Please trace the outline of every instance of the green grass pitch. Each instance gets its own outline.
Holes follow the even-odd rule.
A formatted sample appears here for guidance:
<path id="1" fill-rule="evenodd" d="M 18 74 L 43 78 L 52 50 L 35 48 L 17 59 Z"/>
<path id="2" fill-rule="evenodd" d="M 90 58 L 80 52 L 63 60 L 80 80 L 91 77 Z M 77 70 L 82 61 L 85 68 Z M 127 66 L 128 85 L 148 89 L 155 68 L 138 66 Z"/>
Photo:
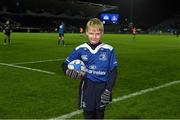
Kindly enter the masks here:
<path id="1" fill-rule="evenodd" d="M 65 42 L 66 46 L 58 46 L 57 44 L 58 34 L 54 33 L 12 33 L 11 45 L 3 45 L 3 34 L 0 32 L 0 118 L 31 119 L 37 118 L 44 119 L 55 118 L 62 115 L 70 113 L 78 109 L 77 104 L 79 84 L 81 81 L 73 80 L 63 74 L 61 67 L 62 62 L 75 47 L 87 41 L 87 37 L 82 37 L 78 34 L 65 34 Z M 102 39 L 102 41 L 111 45 L 114 47 L 118 61 L 118 76 L 116 84 L 113 90 L 113 98 L 124 96 L 142 90 L 159 86 L 171 82 L 180 80 L 180 38 L 170 35 L 137 35 L 135 40 L 132 39 L 133 35 L 113 34 L 105 34 Z M 154 91 L 110 104 L 106 109 L 105 118 L 120 119 L 128 118 L 149 119 L 159 118 L 162 119 L 176 119 L 180 118 L 180 98 L 179 94 L 180 88 L 180 84 L 175 84 Z M 82 114 L 78 114 L 71 118 L 82 118 Z M 45 71 L 53 73 L 52 75 L 41 71 Z M 14 67 L 19 66 L 24 68 Z"/>

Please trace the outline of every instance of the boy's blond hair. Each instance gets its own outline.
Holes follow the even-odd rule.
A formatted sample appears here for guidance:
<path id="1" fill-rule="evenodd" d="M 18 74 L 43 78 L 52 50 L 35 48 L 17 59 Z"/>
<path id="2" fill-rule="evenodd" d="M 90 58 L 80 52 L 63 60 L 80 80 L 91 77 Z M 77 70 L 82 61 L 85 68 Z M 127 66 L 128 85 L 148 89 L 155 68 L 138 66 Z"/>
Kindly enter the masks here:
<path id="1" fill-rule="evenodd" d="M 93 18 L 89 20 L 86 25 L 86 32 L 88 32 L 88 30 L 90 27 L 99 29 L 103 35 L 104 31 L 104 26 L 102 22 L 97 18 Z"/>

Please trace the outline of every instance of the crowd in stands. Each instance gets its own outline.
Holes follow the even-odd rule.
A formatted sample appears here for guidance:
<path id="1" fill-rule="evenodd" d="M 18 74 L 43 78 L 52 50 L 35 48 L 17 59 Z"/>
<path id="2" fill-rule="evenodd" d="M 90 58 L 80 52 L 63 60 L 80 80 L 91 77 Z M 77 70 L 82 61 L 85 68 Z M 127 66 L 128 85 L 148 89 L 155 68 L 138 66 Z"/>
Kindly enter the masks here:
<path id="1" fill-rule="evenodd" d="M 161 33 L 175 34 L 180 31 L 180 14 L 179 16 L 177 15 L 174 17 L 163 21 L 157 25 L 153 26 L 147 30 L 149 31 L 147 32 L 154 34 L 163 34 Z"/>
<path id="2" fill-rule="evenodd" d="M 111 8 L 111 6 L 107 6 L 107 5 L 102 6 L 101 4 L 93 4 L 89 2 L 77 1 L 67 1 L 63 0 L 63 1 L 58 0 L 48 1 L 41 0 L 35 1 L 28 0 L 24 1 L 20 0 L 13 0 L 9 1 L 5 0 L 1 0 L 0 3 L 0 24 L 7 20 L 5 19 L 10 19 L 11 23 L 13 22 L 15 31 L 28 31 L 51 32 L 55 30 L 59 25 L 64 20 L 66 32 L 78 32 L 80 26 L 84 26 L 85 28 L 85 24 L 90 17 L 96 17 L 93 15 L 97 14 L 96 15 L 103 10 L 107 10 Z"/>
<path id="3" fill-rule="evenodd" d="M 80 16 L 74 15 L 70 12 L 72 11 L 65 11 L 63 14 L 56 11 L 53 11 L 53 9 L 50 10 L 51 13 L 47 13 L 46 10 L 42 9 L 35 9 L 35 8 L 30 10 L 28 9 L 13 8 L 8 8 L 1 6 L 0 13 L 0 29 L 2 32 L 2 27 L 5 22 L 5 21 L 10 20 L 10 21 L 13 31 L 28 32 L 55 32 L 62 20 L 65 24 L 65 31 L 69 33 L 75 33 L 79 32 L 79 27 L 84 26 L 84 28 L 87 21 L 88 21 L 89 17 L 85 17 L 83 13 L 78 13 L 79 15 Z M 166 33 L 175 34 L 179 32 L 180 32 L 180 15 L 177 15 L 172 18 L 163 21 L 157 25 L 151 27 L 144 32 L 140 29 L 137 29 L 138 33 L 145 33 L 159 34 Z M 128 23 L 123 23 L 121 20 L 121 23 L 116 25 L 104 25 L 105 29 L 105 32 L 110 33 L 129 33 L 131 29 L 131 28 Z M 141 26 L 136 26 L 137 28 L 141 28 Z M 17 5 L 13 7 L 18 7 L 18 5 Z M 17 10 L 19 11 L 15 11 L 15 9 Z"/>

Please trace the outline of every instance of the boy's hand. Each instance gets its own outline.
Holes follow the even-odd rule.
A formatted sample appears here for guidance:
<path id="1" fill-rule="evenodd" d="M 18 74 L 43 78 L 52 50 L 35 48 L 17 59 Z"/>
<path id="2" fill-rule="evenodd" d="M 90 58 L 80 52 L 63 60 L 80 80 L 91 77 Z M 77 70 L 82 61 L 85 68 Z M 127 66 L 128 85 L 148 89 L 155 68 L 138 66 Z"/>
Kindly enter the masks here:
<path id="1" fill-rule="evenodd" d="M 66 71 L 66 75 L 67 75 L 74 79 L 82 79 L 84 75 L 80 72 L 78 72 L 74 70 L 67 69 Z"/>
<path id="2" fill-rule="evenodd" d="M 101 96 L 101 102 L 104 104 L 109 104 L 110 103 L 112 98 L 111 95 L 111 91 L 110 91 L 106 89 L 105 90 Z"/>

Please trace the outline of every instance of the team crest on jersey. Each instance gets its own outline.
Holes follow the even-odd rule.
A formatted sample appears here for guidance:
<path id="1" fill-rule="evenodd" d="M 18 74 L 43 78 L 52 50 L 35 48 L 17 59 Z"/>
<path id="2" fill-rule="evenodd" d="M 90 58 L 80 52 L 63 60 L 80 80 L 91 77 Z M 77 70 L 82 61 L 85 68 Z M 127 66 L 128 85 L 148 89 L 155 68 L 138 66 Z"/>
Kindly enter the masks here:
<path id="1" fill-rule="evenodd" d="M 81 57 L 83 61 L 87 61 L 88 59 L 87 55 L 81 55 Z"/>
<path id="2" fill-rule="evenodd" d="M 107 59 L 107 53 L 105 52 L 101 52 L 99 56 L 99 60 L 104 61 L 108 60 Z"/>

